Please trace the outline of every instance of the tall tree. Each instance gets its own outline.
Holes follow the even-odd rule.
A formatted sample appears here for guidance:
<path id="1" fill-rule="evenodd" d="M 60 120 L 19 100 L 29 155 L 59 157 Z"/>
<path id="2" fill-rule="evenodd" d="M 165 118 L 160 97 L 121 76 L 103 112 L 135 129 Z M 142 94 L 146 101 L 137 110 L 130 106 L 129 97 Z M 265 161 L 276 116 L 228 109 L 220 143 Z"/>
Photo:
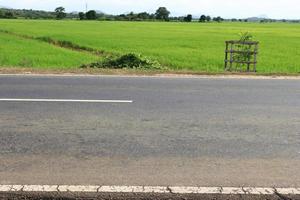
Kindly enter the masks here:
<path id="1" fill-rule="evenodd" d="M 57 7 L 55 10 L 56 15 L 56 19 L 62 19 L 66 17 L 65 8 L 63 7 Z"/>
<path id="2" fill-rule="evenodd" d="M 97 15 L 95 10 L 91 10 L 87 12 L 86 15 L 86 19 L 90 20 L 94 20 L 97 19 Z"/>
<path id="3" fill-rule="evenodd" d="M 221 17 L 219 15 L 218 17 L 214 17 L 213 20 L 214 21 L 219 22 L 219 23 L 225 20 Z"/>
<path id="4" fill-rule="evenodd" d="M 136 14 L 133 13 L 133 12 L 129 12 L 131 13 L 127 14 L 127 19 L 130 21 L 136 20 Z"/>
<path id="5" fill-rule="evenodd" d="M 205 15 L 201 15 L 199 21 L 199 22 L 203 22 L 202 23 L 206 21 L 206 16 Z"/>
<path id="6" fill-rule="evenodd" d="M 184 16 L 184 21 L 187 22 L 191 22 L 192 20 L 192 16 L 193 15 L 189 14 L 185 17 Z"/>
<path id="7" fill-rule="evenodd" d="M 138 13 L 137 16 L 140 20 L 141 19 L 146 20 L 151 18 L 149 17 L 151 17 L 149 13 L 145 12 L 140 12 L 142 13 Z"/>
<path id="8" fill-rule="evenodd" d="M 80 20 L 84 20 L 85 18 L 85 13 L 81 12 L 80 11 L 78 15 Z"/>
<path id="9" fill-rule="evenodd" d="M 211 17 L 209 16 L 210 15 L 206 16 L 206 21 L 209 22 L 211 21 Z"/>
<path id="10" fill-rule="evenodd" d="M 162 7 L 158 8 L 158 9 L 155 14 L 156 19 L 161 20 L 168 21 L 169 19 L 170 12 L 168 11 L 166 7 Z"/>

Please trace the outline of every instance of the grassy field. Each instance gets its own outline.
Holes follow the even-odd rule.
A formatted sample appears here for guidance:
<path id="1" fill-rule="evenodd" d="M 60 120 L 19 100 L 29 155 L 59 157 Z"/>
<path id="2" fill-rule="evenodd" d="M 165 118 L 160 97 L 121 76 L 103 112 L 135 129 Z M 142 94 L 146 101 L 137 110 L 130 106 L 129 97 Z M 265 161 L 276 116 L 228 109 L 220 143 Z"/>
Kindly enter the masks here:
<path id="1" fill-rule="evenodd" d="M 260 41 L 258 72 L 263 73 L 300 73 L 300 24 L 275 23 L 269 24 L 247 23 L 170 23 L 148 22 L 108 22 L 86 21 L 61 21 L 29 20 L 0 20 L 0 30 L 4 30 L 19 34 L 37 37 L 48 37 L 58 40 L 70 41 L 76 44 L 83 46 L 105 51 L 111 53 L 128 53 L 132 52 L 144 55 L 156 60 L 174 70 L 190 70 L 200 72 L 223 72 L 225 40 L 238 39 L 238 33 L 245 31 L 249 31 L 254 35 L 256 40 Z M 60 67 L 77 67 L 81 64 L 90 62 L 96 59 L 95 56 L 84 53 L 61 49 L 42 42 L 27 40 L 21 40 L 14 36 L 3 36 L 6 34 L 0 34 L 0 66 L 18 66 L 20 63 L 20 59 L 30 59 L 34 66 L 47 67 L 51 66 Z M 11 37 L 11 45 L 7 43 L 6 37 Z M 13 37 L 17 40 L 13 42 Z"/>
<path id="2" fill-rule="evenodd" d="M 68 50 L 61 48 L 49 45 L 48 44 L 32 40 L 24 39 L 9 35 L 8 34 L 0 33 L 0 67 L 18 67 L 52 69 L 69 69 L 78 67 L 78 65 L 90 62 L 97 60 L 96 56 L 84 53 Z"/>

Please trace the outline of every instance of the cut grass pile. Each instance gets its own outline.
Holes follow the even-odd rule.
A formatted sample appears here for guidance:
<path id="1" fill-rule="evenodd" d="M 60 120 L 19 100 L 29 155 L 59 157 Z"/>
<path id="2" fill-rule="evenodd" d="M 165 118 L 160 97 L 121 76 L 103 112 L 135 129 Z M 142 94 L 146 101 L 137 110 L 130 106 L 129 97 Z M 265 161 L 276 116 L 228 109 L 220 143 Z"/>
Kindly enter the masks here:
<path id="1" fill-rule="evenodd" d="M 151 60 L 136 54 L 131 53 L 119 56 L 110 56 L 105 58 L 101 61 L 100 61 L 86 65 L 82 65 L 81 68 L 95 68 L 114 69 L 145 69 L 160 70 L 164 70 L 164 67 L 160 65 L 160 63 Z"/>
<path id="2" fill-rule="evenodd" d="M 109 22 L 87 21 L 62 21 L 30 20 L 0 20 L 0 29 L 10 31 L 14 33 L 27 35 L 32 37 L 49 38 L 61 41 L 68 41 L 83 47 L 95 49 L 114 54 L 121 54 L 134 53 L 149 57 L 151 59 L 159 61 L 163 66 L 167 66 L 174 70 L 190 70 L 200 72 L 223 72 L 224 62 L 224 58 L 225 40 L 238 39 L 239 32 L 249 31 L 260 43 L 257 69 L 259 73 L 300 73 L 300 24 L 276 23 L 265 24 L 251 23 L 170 23 L 148 22 Z M 70 66 L 71 56 L 57 53 L 57 58 L 53 54 L 53 62 L 60 63 L 60 66 Z M 80 56 L 85 58 L 79 63 L 75 62 L 74 67 L 87 63 L 94 57 L 80 51 Z M 12 50 L 7 46 L 6 54 L 15 54 L 24 57 L 28 55 L 23 55 L 24 51 Z M 0 58 L 0 65 L 6 65 L 13 66 L 19 63 L 7 61 L 5 64 Z M 43 60 L 43 51 L 39 56 L 35 55 L 37 60 Z M 50 66 L 52 65 L 39 62 L 41 66 Z M 26 48 L 20 43 L 14 45 L 23 46 L 18 49 Z"/>
<path id="3" fill-rule="evenodd" d="M 14 36 L 3 33 L 0 32 L 0 65 L 4 67 L 28 67 L 33 68 L 56 69 L 67 69 L 78 68 L 82 64 L 92 62 L 98 59 L 98 57 L 87 53 L 74 51 L 69 50 L 49 45 L 49 44 L 27 39 L 24 39 Z"/>

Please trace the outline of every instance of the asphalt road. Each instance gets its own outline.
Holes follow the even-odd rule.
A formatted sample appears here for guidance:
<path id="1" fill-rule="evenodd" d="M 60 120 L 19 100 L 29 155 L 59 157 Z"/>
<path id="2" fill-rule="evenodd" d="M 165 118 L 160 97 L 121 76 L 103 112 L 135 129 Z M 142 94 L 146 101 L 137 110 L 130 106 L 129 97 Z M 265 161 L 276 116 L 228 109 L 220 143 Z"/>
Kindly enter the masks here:
<path id="1" fill-rule="evenodd" d="M 260 80 L 185 78 L 113 77 L 66 77 L 0 76 L 0 98 L 37 99 L 56 99 L 133 100 L 133 103 L 89 103 L 55 102 L 0 102 L 0 184 L 82 184 L 123 185 L 223 186 L 300 187 L 300 80 Z"/>

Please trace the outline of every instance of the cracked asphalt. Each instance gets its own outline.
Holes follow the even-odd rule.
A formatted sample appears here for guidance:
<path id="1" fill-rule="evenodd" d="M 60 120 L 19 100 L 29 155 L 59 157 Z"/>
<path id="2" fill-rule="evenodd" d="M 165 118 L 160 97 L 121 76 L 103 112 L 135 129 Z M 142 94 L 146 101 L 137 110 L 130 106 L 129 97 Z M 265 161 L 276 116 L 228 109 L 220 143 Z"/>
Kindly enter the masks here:
<path id="1" fill-rule="evenodd" d="M 130 104 L 102 103 L 80 103 L 0 102 L 0 184 L 74 184 L 129 185 L 216 186 L 300 187 L 300 80 L 209 79 L 193 78 L 125 77 L 75 77 L 27 76 L 0 76 L 0 98 L 87 99 L 107 99 L 134 100 Z"/>

